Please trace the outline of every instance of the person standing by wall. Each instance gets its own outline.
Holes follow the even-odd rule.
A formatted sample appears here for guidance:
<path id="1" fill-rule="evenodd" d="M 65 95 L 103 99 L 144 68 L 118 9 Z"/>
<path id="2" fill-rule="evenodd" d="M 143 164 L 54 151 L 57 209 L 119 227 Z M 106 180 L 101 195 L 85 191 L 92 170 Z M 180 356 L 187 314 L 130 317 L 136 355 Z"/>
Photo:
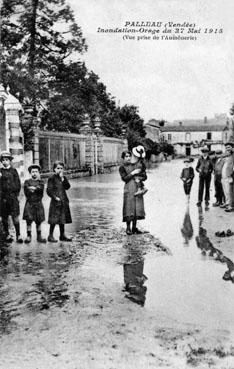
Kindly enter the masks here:
<path id="1" fill-rule="evenodd" d="M 223 207 L 224 207 L 226 212 L 232 212 L 233 210 L 233 170 L 234 165 L 233 150 L 233 144 L 229 142 L 225 144 L 226 152 L 226 156 L 222 169 L 222 184 L 224 192 L 225 198 L 225 203 Z"/>
<path id="2" fill-rule="evenodd" d="M 72 220 L 70 211 L 69 200 L 66 191 L 70 188 L 70 184 L 68 180 L 64 175 L 64 163 L 60 161 L 56 161 L 53 166 L 54 173 L 48 180 L 47 189 L 47 193 L 51 200 L 49 210 L 49 215 L 48 222 L 50 225 L 48 240 L 50 242 L 57 242 L 53 235 L 56 224 L 60 225 L 59 226 L 60 232 L 60 241 L 66 241 L 68 242 L 72 240 L 65 235 L 65 224 L 72 223 Z"/>
<path id="3" fill-rule="evenodd" d="M 44 207 L 42 201 L 44 189 L 44 183 L 40 177 L 41 168 L 38 164 L 33 164 L 28 168 L 31 178 L 24 181 L 24 191 L 26 199 L 23 215 L 23 219 L 26 220 L 27 228 L 27 238 L 25 239 L 25 243 L 30 243 L 32 238 L 32 224 L 34 221 L 36 225 L 37 237 L 37 242 L 42 243 L 46 243 L 46 239 L 41 236 L 41 223 L 45 220 L 45 216 Z"/>
<path id="4" fill-rule="evenodd" d="M 208 154 L 209 150 L 206 146 L 201 149 L 202 154 L 197 163 L 196 170 L 199 174 L 199 182 L 198 199 L 197 206 L 201 206 L 203 199 L 204 187 L 205 189 L 205 204 L 209 206 L 210 194 L 210 190 L 211 176 L 213 169 L 213 165 L 211 160 Z"/>
<path id="5" fill-rule="evenodd" d="M 19 218 L 20 210 L 18 197 L 21 189 L 21 184 L 20 179 L 18 173 L 16 169 L 12 167 L 11 163 L 13 158 L 10 152 L 5 151 L 0 154 L 0 160 L 2 164 L 2 168 L 0 170 L 0 217 L 2 221 L 5 234 L 6 238 L 6 242 L 12 242 L 13 240 L 12 236 L 9 234 L 8 221 L 9 216 L 11 216 L 15 229 L 16 235 L 16 239 L 17 243 L 23 243 L 23 240 L 20 234 L 20 227 Z"/>

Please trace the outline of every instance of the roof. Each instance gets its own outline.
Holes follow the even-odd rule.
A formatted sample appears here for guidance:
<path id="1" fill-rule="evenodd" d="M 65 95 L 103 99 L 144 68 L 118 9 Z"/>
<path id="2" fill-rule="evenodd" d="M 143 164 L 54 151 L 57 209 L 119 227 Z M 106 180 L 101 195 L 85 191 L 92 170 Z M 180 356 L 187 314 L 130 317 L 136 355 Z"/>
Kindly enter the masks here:
<path id="1" fill-rule="evenodd" d="M 204 132 L 219 131 L 223 131 L 226 127 L 226 125 L 222 124 L 216 125 L 218 124 L 212 125 L 207 125 L 203 123 L 204 124 L 196 125 L 170 125 L 162 127 L 160 127 L 162 132 Z"/>
<path id="2" fill-rule="evenodd" d="M 161 126 L 159 124 L 160 120 L 152 119 L 151 119 L 144 125 L 147 126 L 148 126 L 156 128 L 161 128 Z"/>

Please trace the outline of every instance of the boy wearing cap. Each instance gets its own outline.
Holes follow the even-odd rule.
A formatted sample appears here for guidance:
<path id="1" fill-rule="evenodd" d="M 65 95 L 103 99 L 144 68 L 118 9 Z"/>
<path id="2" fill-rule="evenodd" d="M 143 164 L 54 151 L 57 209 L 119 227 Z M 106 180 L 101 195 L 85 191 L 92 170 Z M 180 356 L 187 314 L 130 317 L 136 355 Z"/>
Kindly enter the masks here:
<path id="1" fill-rule="evenodd" d="M 27 238 L 25 239 L 25 243 L 30 243 L 32 236 L 32 222 L 36 222 L 37 237 L 37 241 L 41 243 L 46 243 L 46 239 L 42 238 L 41 233 L 41 224 L 45 219 L 44 207 L 42 203 L 43 194 L 44 190 L 44 184 L 40 177 L 41 168 L 38 164 L 34 164 L 27 168 L 32 178 L 25 180 L 24 185 L 24 192 L 26 197 L 26 201 L 23 214 L 23 219 L 26 220 L 27 226 Z"/>
<path id="2" fill-rule="evenodd" d="M 18 197 L 21 189 L 21 184 L 17 170 L 11 166 L 11 162 L 13 158 L 10 152 L 4 151 L 0 155 L 0 160 L 2 164 L 2 168 L 0 168 L 0 217 L 2 220 L 4 230 L 6 238 L 6 242 L 12 242 L 13 240 L 12 236 L 9 234 L 8 219 L 11 215 L 15 229 L 16 233 L 16 241 L 22 244 L 23 240 L 20 234 L 20 227 L 19 218 L 20 210 Z"/>
<path id="3" fill-rule="evenodd" d="M 142 176 L 145 177 L 146 171 L 146 167 L 143 159 L 144 159 L 146 155 L 144 147 L 142 145 L 138 145 L 138 146 L 133 148 L 132 151 L 133 155 L 134 155 L 139 158 L 139 160 L 137 164 L 137 169 L 139 169 L 141 170 L 139 174 L 140 175 L 135 176 L 134 179 L 137 185 L 137 192 L 133 195 L 136 196 L 140 196 L 145 194 L 148 190 L 144 185 L 143 181 L 142 180 Z"/>
<path id="4" fill-rule="evenodd" d="M 188 158 L 184 160 L 185 166 L 185 168 L 183 168 L 180 178 L 182 179 L 184 187 L 184 191 L 186 195 L 188 200 L 189 200 L 190 196 L 191 189 L 193 181 L 194 175 L 194 169 L 189 165 L 191 162 L 189 158 Z"/>
<path id="5" fill-rule="evenodd" d="M 199 182 L 198 199 L 197 206 L 200 206 L 202 202 L 203 198 L 204 188 L 205 186 L 205 204 L 209 206 L 210 193 L 209 195 L 210 188 L 211 176 L 213 169 L 213 164 L 208 154 L 209 150 L 208 147 L 203 147 L 201 150 L 202 154 L 198 161 L 196 168 L 196 170 L 199 174 Z"/>
<path id="6" fill-rule="evenodd" d="M 222 170 L 224 163 L 224 159 L 223 154 L 221 150 L 216 150 L 215 154 L 214 173 L 214 181 L 215 193 L 216 201 L 213 205 L 214 207 L 221 206 L 225 201 L 225 199 L 222 184 Z"/>

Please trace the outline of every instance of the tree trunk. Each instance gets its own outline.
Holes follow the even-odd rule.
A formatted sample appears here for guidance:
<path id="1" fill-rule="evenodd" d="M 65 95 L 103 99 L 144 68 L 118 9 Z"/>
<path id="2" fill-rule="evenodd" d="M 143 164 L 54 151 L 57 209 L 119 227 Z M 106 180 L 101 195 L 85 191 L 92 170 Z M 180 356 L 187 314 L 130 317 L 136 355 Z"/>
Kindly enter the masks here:
<path id="1" fill-rule="evenodd" d="M 38 4 L 39 0 L 31 0 L 32 8 L 32 12 L 30 28 L 30 38 L 29 57 L 29 71 L 31 78 L 34 78 L 35 70 L 35 63 L 36 47 L 35 42 L 36 44 L 36 24 L 37 12 Z"/>

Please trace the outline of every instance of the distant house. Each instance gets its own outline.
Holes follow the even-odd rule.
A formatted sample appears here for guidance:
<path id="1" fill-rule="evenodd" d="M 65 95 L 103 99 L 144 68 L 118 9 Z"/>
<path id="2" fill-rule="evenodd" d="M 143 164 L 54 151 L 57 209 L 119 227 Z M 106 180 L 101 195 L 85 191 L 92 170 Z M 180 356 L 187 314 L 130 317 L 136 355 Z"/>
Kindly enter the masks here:
<path id="1" fill-rule="evenodd" d="M 215 115 L 215 117 L 211 119 L 207 119 L 206 117 L 202 120 L 193 120 L 175 121 L 172 123 L 168 123 L 163 127 L 161 127 L 161 140 L 169 143 L 173 145 L 177 155 L 198 155 L 202 146 L 207 145 L 210 150 L 215 150 L 223 148 L 223 144 L 229 140 L 230 136 L 230 124 L 228 119 L 226 115 L 222 114 L 223 115 Z"/>
<path id="2" fill-rule="evenodd" d="M 144 127 L 144 128 L 146 132 L 146 138 L 148 138 L 155 142 L 159 142 L 160 141 L 161 131 L 160 120 L 152 119 L 150 119 L 146 124 Z"/>

